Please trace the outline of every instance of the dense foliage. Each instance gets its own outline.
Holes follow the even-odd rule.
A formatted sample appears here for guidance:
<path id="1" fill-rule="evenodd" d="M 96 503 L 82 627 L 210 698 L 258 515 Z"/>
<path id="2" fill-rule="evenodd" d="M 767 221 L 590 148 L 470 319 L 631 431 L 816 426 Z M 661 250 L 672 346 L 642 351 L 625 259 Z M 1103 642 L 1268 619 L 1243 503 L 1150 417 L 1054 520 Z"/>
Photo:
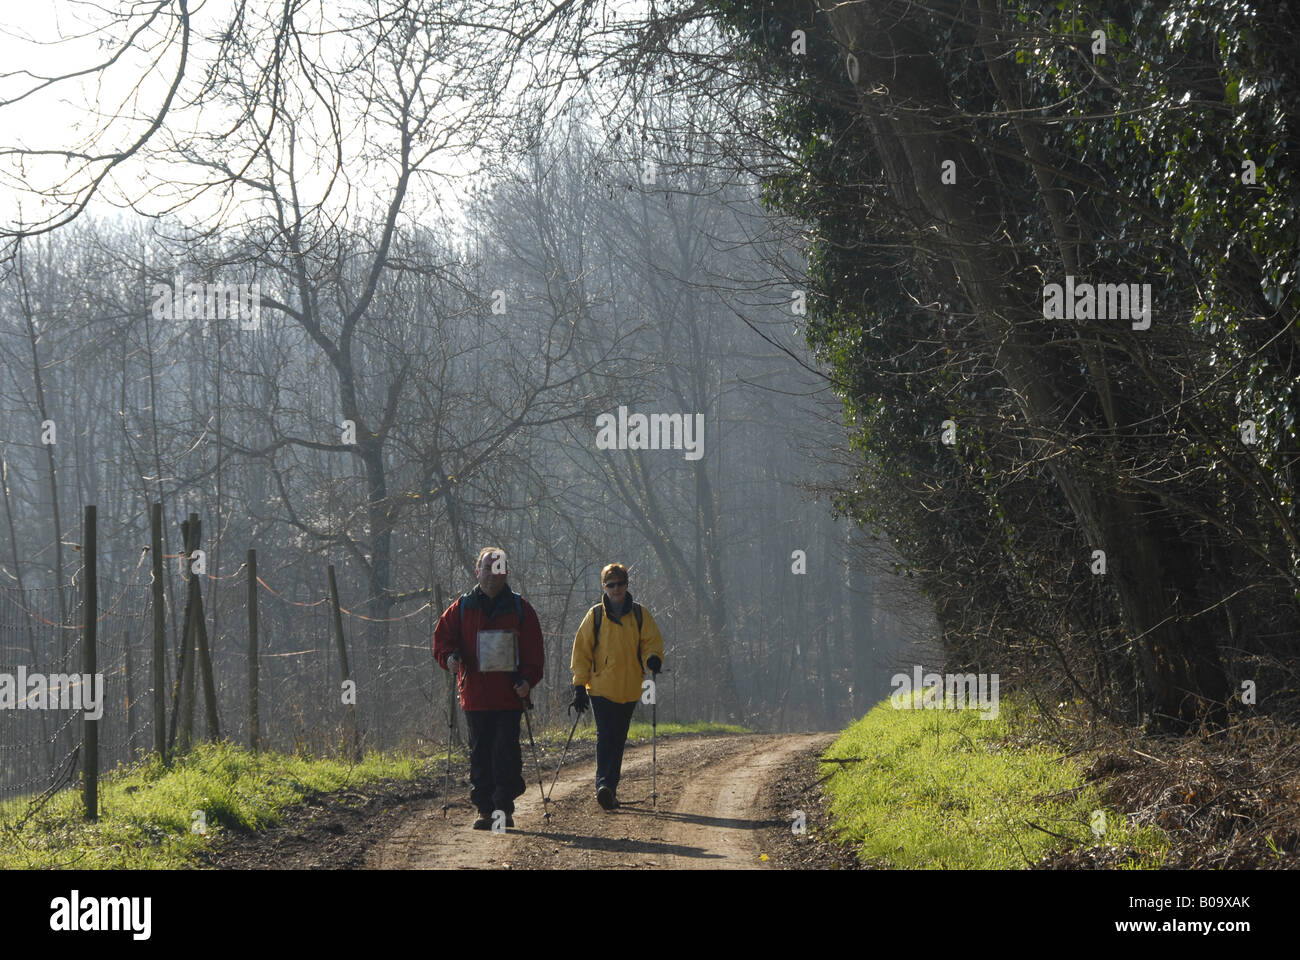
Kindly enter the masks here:
<path id="1" fill-rule="evenodd" d="M 952 663 L 1013 673 L 1040 693 L 1086 698 L 1101 712 L 1178 726 L 1222 711 L 1250 679 L 1258 682 L 1258 707 L 1285 703 L 1300 593 L 1300 526 L 1297 522 L 1297 239 L 1295 13 L 1284 5 L 1247 3 L 877 2 L 850 4 L 717 0 L 712 6 L 738 41 L 768 104 L 763 135 L 784 150 L 783 170 L 766 183 L 769 208 L 810 224 L 808 340 L 836 376 L 861 472 L 839 498 L 842 510 L 889 533 L 934 600 Z M 1151 321 L 1044 317 L 1044 287 L 1077 283 L 1151 285 Z"/>

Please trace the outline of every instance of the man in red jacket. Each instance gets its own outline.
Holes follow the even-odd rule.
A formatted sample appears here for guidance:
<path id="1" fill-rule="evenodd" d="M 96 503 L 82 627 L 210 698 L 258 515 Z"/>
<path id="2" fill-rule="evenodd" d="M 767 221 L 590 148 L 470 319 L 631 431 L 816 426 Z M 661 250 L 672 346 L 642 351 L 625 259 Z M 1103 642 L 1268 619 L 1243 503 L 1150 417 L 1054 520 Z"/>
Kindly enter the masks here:
<path id="1" fill-rule="evenodd" d="M 476 567 L 478 586 L 448 607 L 440 617 L 433 637 L 434 657 L 444 669 L 457 671 L 459 698 L 467 718 L 470 749 L 471 800 L 479 811 L 472 828 L 490 830 L 494 811 L 504 811 L 506 827 L 513 826 L 514 799 L 526 792 L 520 735 L 520 716 L 531 690 L 543 679 L 543 649 L 539 620 L 531 605 L 507 586 L 506 553 L 499 548 L 489 546 L 480 551 Z"/>

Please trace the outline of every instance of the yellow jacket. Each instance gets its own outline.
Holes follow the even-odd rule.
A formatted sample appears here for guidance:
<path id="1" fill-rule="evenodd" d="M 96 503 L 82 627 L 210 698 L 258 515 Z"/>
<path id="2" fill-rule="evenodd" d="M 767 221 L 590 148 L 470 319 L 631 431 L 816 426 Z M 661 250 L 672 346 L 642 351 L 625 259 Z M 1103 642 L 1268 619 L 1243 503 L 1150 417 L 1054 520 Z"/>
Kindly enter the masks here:
<path id="1" fill-rule="evenodd" d="M 638 647 L 638 629 L 634 613 L 629 609 L 617 623 L 605 609 L 593 664 L 594 607 L 588 611 L 575 636 L 571 660 L 573 684 L 586 686 L 590 695 L 603 697 L 614 702 L 627 703 L 640 699 L 642 693 L 643 665 L 653 654 L 663 659 L 663 640 L 653 616 L 643 605 L 643 616 Z"/>

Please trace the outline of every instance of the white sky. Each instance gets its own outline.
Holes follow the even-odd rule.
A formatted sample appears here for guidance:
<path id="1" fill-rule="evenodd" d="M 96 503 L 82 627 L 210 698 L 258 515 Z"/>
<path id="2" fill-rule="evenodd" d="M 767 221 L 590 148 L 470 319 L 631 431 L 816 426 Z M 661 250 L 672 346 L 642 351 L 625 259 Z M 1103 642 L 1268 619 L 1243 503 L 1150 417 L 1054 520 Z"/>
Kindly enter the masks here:
<path id="1" fill-rule="evenodd" d="M 160 109 L 179 62 L 179 28 L 170 3 L 120 2 L 103 6 L 72 0 L 6 4 L 0 18 L 0 152 L 16 149 L 75 150 L 96 153 L 121 148 L 137 139 Z M 145 214 L 161 214 L 194 190 L 187 187 L 211 175 L 194 167 L 170 166 L 137 155 L 116 168 L 87 209 L 95 215 L 113 215 L 132 202 Z M 38 158 L 0 155 L 0 222 L 7 228 L 47 216 L 58 207 L 39 194 L 71 175 L 67 188 L 82 188 L 103 164 L 78 172 L 79 161 L 56 157 Z M 382 130 L 372 117 L 367 126 L 372 154 L 379 145 L 379 160 L 360 153 L 366 142 L 358 117 L 344 118 L 345 167 L 350 173 L 350 190 L 335 185 L 327 203 L 336 215 L 370 211 L 386 201 L 392 181 Z M 476 166 L 475 150 L 450 149 L 429 162 L 430 171 L 454 179 L 450 184 L 437 177 L 413 186 L 403 214 L 414 222 L 463 217 L 467 185 L 462 176 Z M 216 44 L 207 38 L 223 25 L 234 6 L 227 0 L 200 0 L 191 12 L 194 38 L 181 94 L 194 91 L 212 59 Z M 211 109 L 179 111 L 174 106 L 165 130 L 154 135 L 157 144 L 195 132 L 214 132 L 228 126 L 231 116 Z M 113 66 L 27 94 L 47 78 L 91 67 L 121 50 L 121 40 L 144 23 L 149 12 L 161 5 L 163 13 Z M 185 218 L 207 223 L 232 219 L 215 190 L 186 207 Z M 329 61 L 343 52 L 345 42 L 336 34 L 317 39 L 311 58 Z M 326 187 L 326 170 L 297 178 L 308 200 L 322 198 Z M 310 133 L 313 116 L 298 116 L 300 142 Z M 131 21 L 104 29 L 118 11 L 132 13 Z M 310 152 L 299 147 L 298 165 Z M 317 111 L 313 119 L 323 124 L 324 111 Z M 326 3 L 331 16 L 340 4 Z"/>

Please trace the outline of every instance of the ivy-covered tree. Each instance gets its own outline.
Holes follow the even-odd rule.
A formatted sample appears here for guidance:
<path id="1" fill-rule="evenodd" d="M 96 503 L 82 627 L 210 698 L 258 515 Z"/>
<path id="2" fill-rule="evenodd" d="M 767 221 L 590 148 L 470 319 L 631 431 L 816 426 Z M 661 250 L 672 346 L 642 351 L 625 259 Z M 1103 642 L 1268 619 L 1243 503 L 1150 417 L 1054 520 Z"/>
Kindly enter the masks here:
<path id="1" fill-rule="evenodd" d="M 1020 666 L 1021 678 L 1045 690 L 1054 675 L 1105 712 L 1143 713 L 1158 727 L 1183 727 L 1222 712 L 1258 654 L 1284 654 L 1297 625 L 1300 543 L 1295 514 L 1297 196 L 1293 177 L 1297 93 L 1292 60 L 1295 14 L 1253 3 L 951 2 L 714 0 L 711 6 L 734 37 L 765 104 L 763 139 L 784 151 L 783 169 L 765 184 L 770 208 L 811 225 L 809 340 L 834 371 L 862 472 L 839 506 L 889 533 L 930 589 L 954 662 Z M 1076 283 L 1092 292 L 1058 310 Z"/>

